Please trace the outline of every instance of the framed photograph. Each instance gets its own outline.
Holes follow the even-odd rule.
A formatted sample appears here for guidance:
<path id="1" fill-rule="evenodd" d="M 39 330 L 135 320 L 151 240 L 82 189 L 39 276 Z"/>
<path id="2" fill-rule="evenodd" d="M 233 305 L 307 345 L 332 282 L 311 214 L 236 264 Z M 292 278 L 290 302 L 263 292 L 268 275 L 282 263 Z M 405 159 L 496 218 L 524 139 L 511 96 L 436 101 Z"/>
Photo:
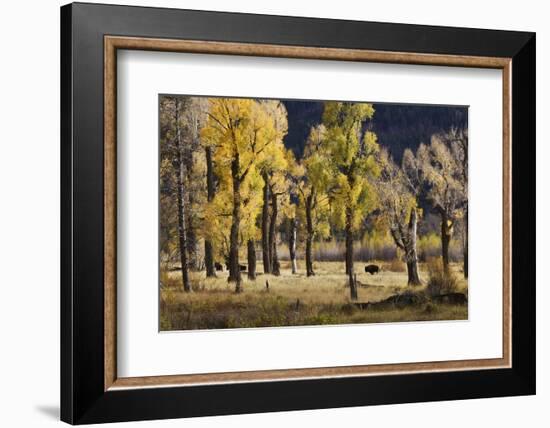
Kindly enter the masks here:
<path id="1" fill-rule="evenodd" d="M 61 372 L 61 420 L 76 424 L 535 394 L 535 37 L 533 33 L 75 3 L 61 7 L 61 189 L 62 193 Z"/>

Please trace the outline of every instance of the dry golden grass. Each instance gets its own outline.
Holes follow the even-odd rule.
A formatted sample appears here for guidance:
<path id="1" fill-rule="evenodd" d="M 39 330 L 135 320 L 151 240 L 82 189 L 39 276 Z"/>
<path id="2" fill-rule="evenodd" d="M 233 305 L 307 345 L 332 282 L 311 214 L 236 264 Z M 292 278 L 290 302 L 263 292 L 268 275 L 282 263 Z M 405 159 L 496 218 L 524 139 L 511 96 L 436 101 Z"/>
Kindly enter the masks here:
<path id="1" fill-rule="evenodd" d="M 315 276 L 307 278 L 300 263 L 298 275 L 291 275 L 289 262 L 281 262 L 281 276 L 263 275 L 261 262 L 257 268 L 258 274 L 255 281 L 250 281 L 243 272 L 243 293 L 234 294 L 234 284 L 227 283 L 227 272 L 218 272 L 217 278 L 205 278 L 204 273 L 190 273 L 194 292 L 188 293 L 181 292 L 181 275 L 177 271 L 161 274 L 161 330 L 215 328 L 261 327 L 270 326 L 359 323 L 447 319 L 467 319 L 467 307 L 436 305 L 386 310 L 360 310 L 351 304 L 343 262 L 318 262 L 314 264 Z M 358 286 L 358 302 L 378 302 L 392 295 L 410 291 L 423 292 L 426 287 L 407 287 L 407 272 L 396 272 L 385 269 L 383 263 L 380 274 L 372 275 L 364 272 L 364 263 L 356 263 Z M 428 277 L 423 265 L 419 265 L 422 282 L 427 283 Z M 467 282 L 459 280 L 461 290 L 467 290 Z M 461 266 L 453 265 L 453 270 L 459 271 Z M 269 291 L 265 286 L 269 281 Z"/>

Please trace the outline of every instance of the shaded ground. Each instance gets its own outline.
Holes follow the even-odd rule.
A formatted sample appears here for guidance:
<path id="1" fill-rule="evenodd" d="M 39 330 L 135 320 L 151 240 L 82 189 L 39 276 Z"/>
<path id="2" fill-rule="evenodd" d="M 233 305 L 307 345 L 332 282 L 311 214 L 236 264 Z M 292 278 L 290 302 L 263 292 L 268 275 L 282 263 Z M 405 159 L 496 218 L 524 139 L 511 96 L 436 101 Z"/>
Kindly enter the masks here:
<path id="1" fill-rule="evenodd" d="M 292 276 L 288 263 L 282 262 L 281 277 L 259 274 L 256 281 L 249 281 L 243 273 L 243 294 L 234 294 L 234 284 L 227 283 L 227 272 L 218 272 L 218 277 L 206 279 L 203 273 L 191 273 L 194 293 L 181 292 L 181 275 L 178 271 L 162 274 L 160 329 L 167 330 L 205 329 L 311 325 L 436 320 L 467 320 L 467 305 L 437 304 L 430 302 L 399 308 L 391 307 L 362 309 L 350 301 L 343 262 L 319 262 L 315 264 L 316 276 L 307 278 L 303 272 Z M 411 292 L 424 293 L 424 287 L 407 287 L 407 273 L 388 270 L 393 266 L 381 263 L 382 271 L 375 276 L 364 272 L 364 264 L 357 263 L 358 302 L 378 302 L 393 295 Z M 459 280 L 459 291 L 467 294 L 467 283 L 462 279 L 459 266 L 453 265 Z M 421 264 L 420 275 L 423 282 L 427 282 L 427 276 Z M 266 279 L 269 283 L 269 290 L 266 289 Z M 257 270 L 262 271 L 261 262 Z"/>

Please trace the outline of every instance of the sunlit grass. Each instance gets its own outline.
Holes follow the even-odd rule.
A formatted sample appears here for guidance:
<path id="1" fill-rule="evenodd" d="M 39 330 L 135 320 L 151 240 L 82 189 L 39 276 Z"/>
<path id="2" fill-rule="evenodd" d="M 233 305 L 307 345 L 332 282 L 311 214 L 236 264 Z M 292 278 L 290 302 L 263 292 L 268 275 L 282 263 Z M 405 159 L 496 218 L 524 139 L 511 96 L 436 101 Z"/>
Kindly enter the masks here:
<path id="1" fill-rule="evenodd" d="M 281 262 L 281 276 L 263 275 L 261 262 L 257 266 L 258 275 L 256 281 L 250 281 L 243 272 L 243 292 L 239 294 L 234 293 L 234 284 L 227 282 L 227 272 L 218 272 L 217 278 L 205 278 L 204 273 L 190 273 L 194 291 L 190 293 L 181 292 L 181 276 L 179 272 L 163 273 L 161 295 L 161 330 L 259 327 L 382 322 L 467 319 L 467 306 L 437 305 L 430 303 L 416 307 L 361 310 L 351 303 L 343 262 L 317 262 L 314 266 L 316 275 L 308 278 L 300 265 L 298 275 L 291 274 L 289 262 Z M 381 262 L 382 271 L 376 275 L 365 274 L 363 262 L 356 264 L 358 286 L 358 302 L 377 302 L 393 295 L 409 291 L 424 292 L 425 286 L 412 288 L 407 285 L 407 273 L 389 270 L 396 264 Z M 424 266 L 420 264 L 420 275 L 423 282 L 427 282 L 428 276 Z M 460 291 L 467 293 L 467 283 L 462 279 L 458 279 Z M 461 278 L 459 265 L 453 265 L 452 269 Z"/>

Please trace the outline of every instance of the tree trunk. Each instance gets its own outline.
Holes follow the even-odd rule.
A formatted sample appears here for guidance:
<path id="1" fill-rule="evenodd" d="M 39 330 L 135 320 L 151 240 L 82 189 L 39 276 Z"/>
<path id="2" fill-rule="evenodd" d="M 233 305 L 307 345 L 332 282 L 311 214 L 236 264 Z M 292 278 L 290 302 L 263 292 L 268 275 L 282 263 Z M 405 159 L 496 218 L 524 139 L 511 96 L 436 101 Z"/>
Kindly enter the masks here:
<path id="1" fill-rule="evenodd" d="M 273 189 L 271 189 L 271 197 L 272 211 L 270 220 L 269 231 L 269 242 L 271 265 L 271 273 L 276 276 L 280 276 L 280 264 L 278 259 L 277 248 L 276 230 L 278 211 L 278 198 L 277 194 L 273 192 Z"/>
<path id="2" fill-rule="evenodd" d="M 467 196 L 468 192 L 468 138 L 465 134 L 463 129 L 459 142 L 462 148 L 463 153 L 462 166 L 462 181 L 464 192 L 466 196 L 463 230 L 463 266 L 464 278 L 468 278 L 468 208 L 468 200 Z"/>
<path id="3" fill-rule="evenodd" d="M 345 262 L 346 274 L 349 275 L 353 274 L 353 243 L 352 220 L 352 213 L 351 208 L 347 207 L 346 210 L 345 236 L 345 243 L 346 247 Z"/>
<path id="4" fill-rule="evenodd" d="M 306 252 L 305 256 L 306 260 L 306 275 L 309 277 L 315 275 L 313 268 L 312 248 L 312 244 L 314 232 L 312 216 L 313 191 L 306 199 L 305 203 L 306 213 Z"/>
<path id="5" fill-rule="evenodd" d="M 247 247 L 248 269 L 248 279 L 253 280 L 257 279 L 256 278 L 256 254 L 255 243 L 253 239 L 249 239 L 247 243 Z"/>
<path id="6" fill-rule="evenodd" d="M 207 172 L 206 170 L 207 188 L 207 199 L 210 203 L 213 199 L 215 194 L 214 183 L 214 177 L 212 159 L 211 147 L 205 147 L 206 160 L 206 164 Z M 206 277 L 215 277 L 216 273 L 214 263 L 214 253 L 212 244 L 210 240 L 205 239 L 205 259 Z"/>
<path id="7" fill-rule="evenodd" d="M 466 208 L 464 217 L 463 234 L 463 266 L 464 278 L 468 279 L 468 209 Z"/>
<path id="8" fill-rule="evenodd" d="M 416 210 L 414 207 L 411 211 L 410 216 L 408 227 L 408 238 L 406 244 L 406 257 L 408 277 L 408 285 L 416 286 L 417 285 L 421 285 L 421 283 L 418 272 L 418 268 L 417 263 L 418 263 L 416 247 L 417 223 L 417 215 Z"/>
<path id="9" fill-rule="evenodd" d="M 240 169 L 240 163 L 239 154 L 236 153 L 231 163 L 231 167 L 233 190 L 233 198 L 232 221 L 230 232 L 229 266 L 229 276 L 228 281 L 232 282 L 236 282 L 235 292 L 238 293 L 242 291 L 241 284 L 241 275 L 239 263 L 239 240 L 240 218 L 241 214 L 240 179 L 239 173 Z"/>
<path id="10" fill-rule="evenodd" d="M 185 292 L 191 292 L 191 285 L 189 280 L 188 269 L 187 250 L 186 223 L 185 218 L 186 214 L 185 197 L 185 183 L 183 177 L 183 166 L 181 150 L 181 132 L 179 124 L 179 102 L 176 98 L 175 103 L 175 115 L 176 137 L 175 141 L 176 155 L 174 161 L 174 165 L 176 174 L 177 186 L 178 223 L 178 230 L 180 257 L 183 288 Z"/>
<path id="11" fill-rule="evenodd" d="M 296 218 L 290 218 L 289 221 L 289 232 L 288 236 L 289 254 L 290 257 L 292 274 L 296 274 L 297 272 L 296 250 L 297 230 Z"/>
<path id="12" fill-rule="evenodd" d="M 407 261 L 408 284 L 410 286 L 416 286 L 421 285 L 421 280 L 420 282 L 418 271 L 417 262 L 413 262 Z"/>
<path id="13" fill-rule="evenodd" d="M 192 218 L 191 211 L 194 204 L 194 197 L 192 196 L 193 192 L 190 190 L 187 191 L 188 197 L 187 214 L 186 218 L 187 222 L 187 243 L 188 263 L 189 269 L 195 271 L 199 270 L 198 240 L 195 229 L 195 226 Z M 189 175 L 188 176 L 188 183 L 191 183 Z"/>
<path id="14" fill-rule="evenodd" d="M 350 296 L 350 297 L 352 301 L 356 301 L 358 298 L 357 291 L 357 287 L 356 276 L 352 273 L 351 272 L 347 275 L 349 276 Z"/>
<path id="15" fill-rule="evenodd" d="M 187 144 L 183 148 L 183 157 L 182 161 L 186 170 L 187 196 L 186 231 L 187 242 L 188 264 L 189 269 L 195 271 L 199 270 L 199 260 L 198 239 L 194 220 L 192 214 L 195 203 L 195 195 L 193 189 L 193 178 L 192 169 L 194 164 L 193 145 Z"/>
<path id="16" fill-rule="evenodd" d="M 447 272 L 449 271 L 449 248 L 451 233 L 448 222 L 448 218 L 446 213 L 441 213 L 441 233 L 442 255 L 442 259 L 444 271 Z"/>
<path id="17" fill-rule="evenodd" d="M 267 172 L 262 174 L 264 180 L 263 195 L 262 218 L 261 222 L 262 236 L 262 247 L 263 269 L 265 274 L 271 273 L 271 260 L 270 255 L 269 236 L 268 238 L 269 230 L 269 178 Z"/>
<path id="18" fill-rule="evenodd" d="M 205 259 L 206 277 L 216 277 L 216 275 L 214 263 L 214 255 L 213 257 L 214 252 L 212 244 L 210 240 L 205 240 L 204 243 Z"/>

